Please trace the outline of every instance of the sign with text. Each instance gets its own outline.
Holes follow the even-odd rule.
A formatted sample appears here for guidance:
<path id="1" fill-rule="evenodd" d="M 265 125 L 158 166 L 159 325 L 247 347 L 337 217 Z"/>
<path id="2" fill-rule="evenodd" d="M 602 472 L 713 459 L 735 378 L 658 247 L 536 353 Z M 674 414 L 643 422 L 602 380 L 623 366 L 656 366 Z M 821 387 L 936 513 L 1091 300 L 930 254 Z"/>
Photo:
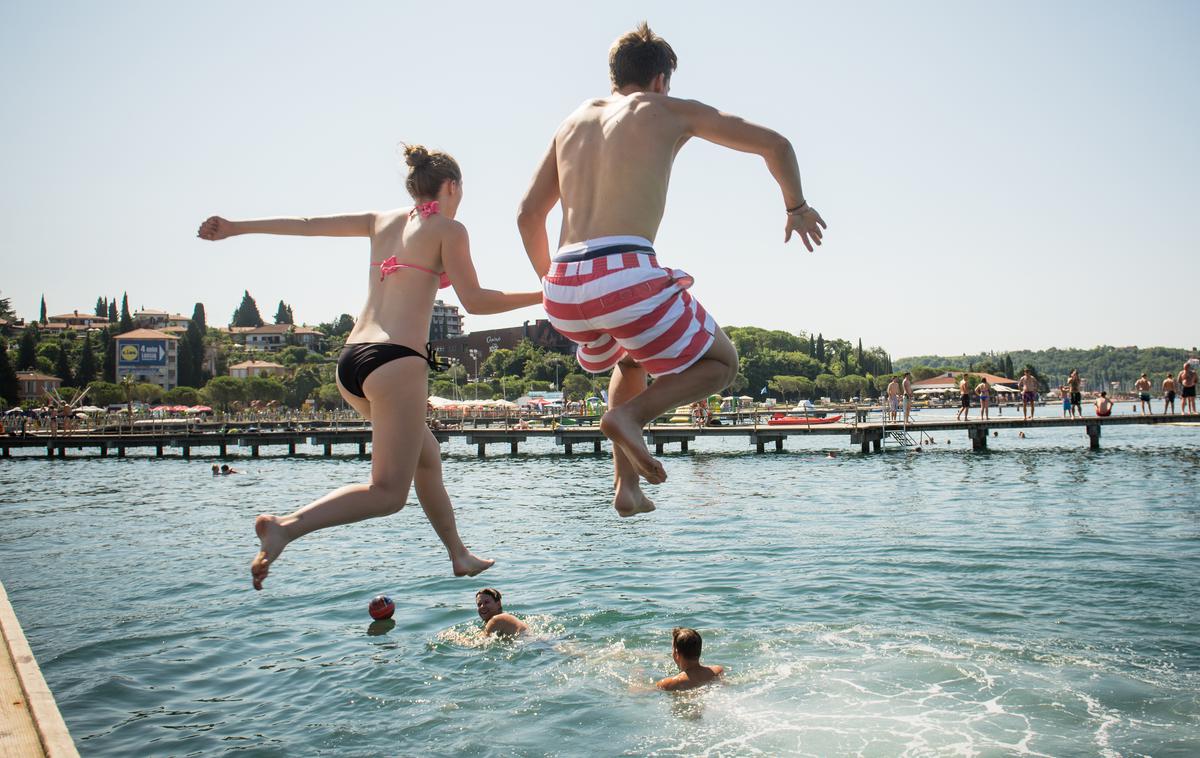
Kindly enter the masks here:
<path id="1" fill-rule="evenodd" d="M 120 366 L 160 366 L 165 365 L 167 358 L 166 344 L 165 340 L 121 340 L 118 352 L 118 362 Z"/>

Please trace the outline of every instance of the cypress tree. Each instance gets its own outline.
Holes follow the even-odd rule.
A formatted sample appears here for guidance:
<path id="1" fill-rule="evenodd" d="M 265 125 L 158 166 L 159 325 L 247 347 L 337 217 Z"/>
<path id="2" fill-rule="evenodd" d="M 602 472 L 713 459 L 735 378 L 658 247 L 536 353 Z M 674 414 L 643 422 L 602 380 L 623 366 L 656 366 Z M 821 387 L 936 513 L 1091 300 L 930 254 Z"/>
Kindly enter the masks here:
<path id="1" fill-rule="evenodd" d="M 19 347 L 17 365 L 17 370 L 21 370 L 30 369 L 36 367 L 36 360 L 37 332 L 35 328 L 29 327 L 25 331 L 20 340 Z"/>
<path id="2" fill-rule="evenodd" d="M 85 337 L 75 378 L 77 383 L 81 387 L 85 387 L 95 379 L 96 373 L 96 363 L 90 336 L 90 332 L 85 332 Z"/>
<path id="3" fill-rule="evenodd" d="M 122 334 L 133 330 L 134 327 L 132 318 L 129 310 L 127 293 L 123 293 L 119 325 L 119 333 Z"/>
<path id="4" fill-rule="evenodd" d="M 106 318 L 108 311 L 107 300 L 103 297 L 98 297 L 95 306 L 95 315 L 100 318 Z"/>
<path id="5" fill-rule="evenodd" d="M 107 316 L 110 324 L 116 324 L 119 318 L 117 310 L 116 301 L 115 297 L 108 301 L 108 305 Z"/>
<path id="6" fill-rule="evenodd" d="M 0 396 L 9 404 L 14 406 L 19 404 L 19 383 L 15 372 L 8 357 L 8 347 L 6 341 L 0 340 Z"/>
<path id="7" fill-rule="evenodd" d="M 816 352 L 816 359 L 823 364 L 825 363 L 825 343 L 823 337 L 823 333 L 819 333 L 817 341 Z"/>
<path id="8" fill-rule="evenodd" d="M 101 342 L 103 359 L 102 370 L 102 376 L 104 381 L 112 383 L 116 382 L 116 343 L 109 328 L 106 328 L 101 331 Z"/>
<path id="9" fill-rule="evenodd" d="M 208 378 L 204 369 L 205 359 L 205 348 L 206 326 L 205 310 L 202 303 L 196 303 L 193 312 L 186 334 L 187 340 L 187 348 L 190 352 L 190 368 L 193 382 L 192 386 L 202 386 Z"/>
<path id="10" fill-rule="evenodd" d="M 294 324 L 291 307 L 287 305 L 281 300 L 279 303 L 274 319 L 274 324 Z"/>
<path id="11" fill-rule="evenodd" d="M 177 345 L 177 386 L 186 387 L 196 387 L 200 386 L 197 380 L 194 364 L 194 353 L 191 347 L 190 333 L 185 333 Z"/>
<path id="12" fill-rule="evenodd" d="M 65 345 L 60 345 L 55 370 L 55 375 L 62 380 L 62 386 L 67 387 L 75 386 L 75 381 L 71 369 L 67 350 Z"/>
<path id="13" fill-rule="evenodd" d="M 231 326 L 242 327 L 260 327 L 264 323 L 255 301 L 246 290 L 239 306 L 235 311 L 232 319 Z"/>
<path id="14" fill-rule="evenodd" d="M 40 316 L 39 321 L 43 324 L 47 323 L 47 310 L 44 295 L 44 293 L 41 298 L 40 309 Z"/>

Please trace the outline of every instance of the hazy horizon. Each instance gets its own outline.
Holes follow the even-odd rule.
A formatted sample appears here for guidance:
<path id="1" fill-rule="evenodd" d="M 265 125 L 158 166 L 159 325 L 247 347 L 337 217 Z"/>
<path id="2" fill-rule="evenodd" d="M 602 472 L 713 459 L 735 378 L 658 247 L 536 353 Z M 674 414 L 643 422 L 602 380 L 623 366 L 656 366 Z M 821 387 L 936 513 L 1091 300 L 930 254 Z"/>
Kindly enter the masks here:
<path id="1" fill-rule="evenodd" d="M 701 2 L 682 10 L 654 6 L 647 20 L 680 54 L 671 94 L 702 100 L 784 133 L 796 146 L 807 198 L 829 222 L 826 244 L 810 256 L 797 241 L 782 245 L 782 197 L 760 159 L 693 141 L 679 154 L 657 247 L 663 262 L 695 275 L 694 293 L 720 323 L 825 334 L 887 349 L 893 356 L 956 355 L 1024 342 L 1024 348 L 1196 342 L 1188 319 L 1200 276 L 1197 254 L 1200 97 L 1200 6 L 1179 1 L 1137 7 L 1114 3 L 895 6 L 886 3 L 728 6 Z M 619 1 L 595 7 L 539 3 L 450 14 L 435 7 L 369 3 L 337 8 L 311 2 L 182 6 L 119 2 L 6 5 L 0 12 L 1 92 L 9 108 L 0 129 L 2 295 L 22 318 L 36 317 L 43 292 L 50 313 L 91 310 L 97 297 L 130 296 L 130 305 L 185 313 L 202 301 L 212 324 L 224 323 L 248 289 L 268 322 L 281 298 L 310 326 L 360 309 L 368 274 L 366 240 L 250 237 L 206 244 L 193 236 L 203 218 L 320 214 L 405 204 L 397 146 L 402 141 L 424 143 L 453 152 L 464 168 L 466 196 L 459 216 L 470 232 L 482 284 L 511 291 L 537 288 L 515 225 L 515 208 L 557 124 L 580 100 L 608 92 L 606 53 L 612 40 L 648 15 L 645 5 Z M 506 314 L 465 317 L 465 328 L 478 331 L 545 317 L 539 307 Z"/>

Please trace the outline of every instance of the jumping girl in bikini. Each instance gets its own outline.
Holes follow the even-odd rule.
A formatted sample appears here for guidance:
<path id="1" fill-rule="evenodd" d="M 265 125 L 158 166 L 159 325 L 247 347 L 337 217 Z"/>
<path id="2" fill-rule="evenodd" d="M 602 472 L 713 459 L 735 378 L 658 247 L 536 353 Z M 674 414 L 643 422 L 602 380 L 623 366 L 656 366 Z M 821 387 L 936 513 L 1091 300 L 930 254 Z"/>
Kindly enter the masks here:
<path id="1" fill-rule="evenodd" d="M 405 187 L 417 205 L 390 211 L 307 218 L 275 218 L 239 221 L 213 216 L 200 225 L 198 237 L 213 241 L 251 233 L 371 238 L 371 261 L 367 301 L 338 361 L 337 384 L 345 401 L 372 422 L 372 465 L 369 483 L 343 486 L 287 516 L 259 515 L 254 524 L 261 548 L 250 566 L 254 588 L 258 589 L 287 543 L 316 530 L 396 513 L 405 505 L 412 484 L 427 518 L 448 551 L 455 576 L 474 576 L 495 563 L 471 554 L 458 535 L 452 504 L 443 484 L 439 445 L 425 423 L 428 369 L 437 367 L 427 342 L 434 299 L 438 289 L 452 285 L 466 311 L 473 314 L 498 313 L 541 303 L 542 292 L 507 293 L 480 288 L 471 258 L 466 228 L 454 219 L 463 195 L 460 168 L 451 156 L 419 146 L 406 146 L 405 155 L 409 170 Z"/>

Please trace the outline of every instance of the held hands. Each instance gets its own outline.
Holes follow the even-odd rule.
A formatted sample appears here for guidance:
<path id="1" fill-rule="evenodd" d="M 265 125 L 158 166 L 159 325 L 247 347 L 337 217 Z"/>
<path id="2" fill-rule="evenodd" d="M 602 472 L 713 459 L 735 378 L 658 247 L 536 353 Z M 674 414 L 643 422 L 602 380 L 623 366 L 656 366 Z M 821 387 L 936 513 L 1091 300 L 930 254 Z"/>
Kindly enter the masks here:
<path id="1" fill-rule="evenodd" d="M 814 245 L 820 246 L 822 242 L 823 234 L 826 224 L 818 212 L 813 208 L 806 205 L 803 208 L 787 215 L 787 223 L 785 229 L 785 243 L 789 241 L 793 232 L 797 232 L 808 251 L 813 253 Z"/>
<path id="2" fill-rule="evenodd" d="M 202 239 L 212 241 L 217 241 L 222 240 L 234 234 L 232 222 L 218 216 L 212 216 L 202 223 L 198 229 L 197 236 Z"/>

